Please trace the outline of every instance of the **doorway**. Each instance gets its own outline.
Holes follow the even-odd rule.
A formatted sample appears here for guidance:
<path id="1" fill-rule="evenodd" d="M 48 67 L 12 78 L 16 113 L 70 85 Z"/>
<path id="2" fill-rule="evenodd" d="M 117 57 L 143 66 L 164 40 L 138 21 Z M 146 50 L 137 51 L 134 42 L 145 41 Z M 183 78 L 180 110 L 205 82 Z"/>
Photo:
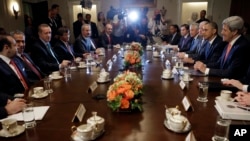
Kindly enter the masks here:
<path id="1" fill-rule="evenodd" d="M 181 19 L 181 24 L 187 23 L 189 24 L 193 22 L 193 21 L 197 21 L 199 19 L 199 15 L 201 10 L 206 10 L 207 12 L 208 2 L 183 2 L 182 5 L 182 11 L 181 16 L 182 14 Z M 196 14 L 198 15 L 196 19 L 192 18 L 192 13 L 193 15 Z"/>

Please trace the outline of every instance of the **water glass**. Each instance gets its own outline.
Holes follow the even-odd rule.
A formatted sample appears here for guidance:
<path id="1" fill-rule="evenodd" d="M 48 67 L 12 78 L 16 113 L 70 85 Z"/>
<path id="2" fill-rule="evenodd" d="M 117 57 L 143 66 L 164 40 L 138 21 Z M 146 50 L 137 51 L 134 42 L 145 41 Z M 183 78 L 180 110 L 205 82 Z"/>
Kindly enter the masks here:
<path id="1" fill-rule="evenodd" d="M 208 101 L 207 97 L 208 93 L 208 83 L 204 82 L 201 83 L 201 81 L 198 85 L 199 89 L 199 93 L 198 96 L 197 101 L 203 102 L 207 102 Z"/>
<path id="2" fill-rule="evenodd" d="M 48 77 L 44 79 L 44 90 L 48 93 L 52 93 L 53 92 L 52 85 L 52 80 Z"/>
<path id="3" fill-rule="evenodd" d="M 215 127 L 215 132 L 213 137 L 212 138 L 213 141 L 228 141 L 228 137 L 229 129 L 231 121 L 232 120 L 224 119 L 220 116 L 218 116 L 217 119 Z"/>
<path id="4" fill-rule="evenodd" d="M 64 77 L 67 78 L 71 78 L 71 71 L 70 67 L 65 67 L 64 70 Z"/>
<path id="5" fill-rule="evenodd" d="M 24 107 L 22 111 L 24 123 L 25 128 L 32 128 L 36 126 L 35 116 L 33 106 L 32 104 L 27 104 L 25 108 Z"/>

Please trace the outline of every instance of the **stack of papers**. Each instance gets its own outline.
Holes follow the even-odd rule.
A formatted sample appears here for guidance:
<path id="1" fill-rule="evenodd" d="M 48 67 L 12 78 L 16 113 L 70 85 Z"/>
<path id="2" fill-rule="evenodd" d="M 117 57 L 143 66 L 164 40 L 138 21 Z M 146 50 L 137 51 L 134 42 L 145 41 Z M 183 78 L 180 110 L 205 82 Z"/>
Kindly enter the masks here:
<path id="1" fill-rule="evenodd" d="M 226 101 L 220 100 L 222 101 L 216 100 L 215 101 L 216 104 L 215 107 L 222 118 L 226 119 L 239 120 L 250 120 L 250 108 L 245 106 L 240 106 L 238 103 L 230 101 Z"/>
<path id="2" fill-rule="evenodd" d="M 49 108 L 49 106 L 40 106 L 38 107 L 34 107 L 35 120 L 42 120 L 44 116 Z M 22 112 L 19 112 L 19 113 L 8 116 L 8 118 L 13 118 L 17 120 L 18 121 L 23 121 L 23 117 Z"/>

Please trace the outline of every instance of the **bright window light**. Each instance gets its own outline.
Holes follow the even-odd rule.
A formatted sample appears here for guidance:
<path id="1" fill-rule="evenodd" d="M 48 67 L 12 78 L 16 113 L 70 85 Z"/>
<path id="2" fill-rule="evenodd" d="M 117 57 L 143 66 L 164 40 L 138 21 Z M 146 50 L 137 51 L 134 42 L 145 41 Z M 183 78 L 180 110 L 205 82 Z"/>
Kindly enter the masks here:
<path id="1" fill-rule="evenodd" d="M 134 22 L 138 20 L 138 17 L 139 15 L 137 11 L 132 11 L 128 13 L 128 17 L 131 22 Z"/>

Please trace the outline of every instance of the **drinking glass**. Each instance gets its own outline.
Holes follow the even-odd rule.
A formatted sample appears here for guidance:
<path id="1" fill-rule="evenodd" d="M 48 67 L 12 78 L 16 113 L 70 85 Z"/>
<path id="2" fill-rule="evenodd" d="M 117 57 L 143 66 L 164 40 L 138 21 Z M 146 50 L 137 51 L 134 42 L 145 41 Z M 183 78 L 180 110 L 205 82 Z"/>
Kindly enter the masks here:
<path id="1" fill-rule="evenodd" d="M 48 77 L 44 79 L 44 90 L 48 93 L 52 93 L 53 92 L 52 85 L 52 80 Z"/>
<path id="2" fill-rule="evenodd" d="M 27 104 L 25 108 L 24 107 L 22 111 L 24 123 L 25 128 L 32 128 L 36 126 L 35 116 L 33 106 L 32 104 Z"/>
<path id="3" fill-rule="evenodd" d="M 231 120 L 225 119 L 224 119 L 220 116 L 218 116 L 217 119 L 215 127 L 214 137 L 213 135 L 212 140 L 215 141 L 228 141 L 228 137 L 229 127 L 231 123 Z"/>
<path id="4" fill-rule="evenodd" d="M 65 78 L 71 78 L 71 71 L 70 67 L 65 67 L 64 70 L 64 74 Z"/>
<path id="5" fill-rule="evenodd" d="M 198 84 L 199 89 L 199 93 L 198 96 L 197 101 L 203 102 L 207 102 L 208 101 L 207 97 L 208 91 L 208 83 L 204 82 Z"/>

